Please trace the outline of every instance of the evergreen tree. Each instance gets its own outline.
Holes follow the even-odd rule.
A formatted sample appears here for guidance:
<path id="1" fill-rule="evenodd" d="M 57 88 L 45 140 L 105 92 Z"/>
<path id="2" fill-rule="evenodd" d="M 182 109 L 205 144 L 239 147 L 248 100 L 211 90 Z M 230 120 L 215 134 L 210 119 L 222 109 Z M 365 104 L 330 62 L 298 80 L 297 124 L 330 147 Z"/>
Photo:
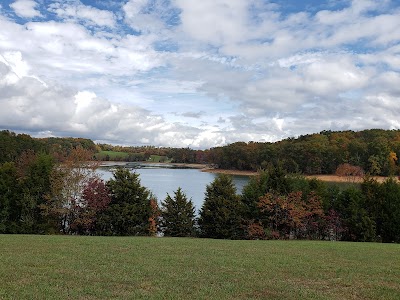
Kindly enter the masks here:
<path id="1" fill-rule="evenodd" d="M 393 178 L 388 178 L 381 186 L 381 191 L 379 197 L 379 203 L 382 203 L 382 242 L 393 242 L 400 243 L 400 184 Z"/>
<path id="2" fill-rule="evenodd" d="M 96 224 L 98 233 L 108 235 L 149 235 L 149 220 L 152 216 L 151 197 L 151 192 L 140 184 L 139 174 L 135 173 L 131 173 L 128 169 L 118 168 L 113 174 L 114 178 L 110 179 L 107 183 L 107 187 L 110 191 L 111 199 L 109 206 L 99 217 Z"/>
<path id="3" fill-rule="evenodd" d="M 244 231 L 241 223 L 242 205 L 239 196 L 236 195 L 236 189 L 230 176 L 223 174 L 217 177 L 210 185 L 207 185 L 206 190 L 205 200 L 200 212 L 199 224 L 202 236 L 210 238 L 233 239 L 241 239 L 244 235 Z"/>
<path id="4" fill-rule="evenodd" d="M 367 210 L 365 208 L 365 198 L 361 191 L 352 187 L 339 194 L 337 201 L 334 205 L 334 209 L 339 213 L 344 224 L 345 230 L 342 237 L 346 240 L 355 241 L 371 241 L 375 240 L 375 222 L 368 214 Z"/>
<path id="5" fill-rule="evenodd" d="M 46 217 L 42 213 L 42 207 L 45 203 L 47 198 L 51 193 L 51 177 L 54 167 L 54 161 L 51 156 L 43 153 L 35 155 L 33 160 L 26 169 L 26 177 L 24 177 L 22 182 L 24 193 L 23 201 L 21 201 L 21 232 L 28 233 L 39 233 L 41 234 L 50 232 L 54 230 Z"/>
<path id="6" fill-rule="evenodd" d="M 53 163 L 52 159 L 49 155 L 41 154 L 35 154 L 32 152 L 25 152 L 19 158 L 16 163 L 5 163 L 0 168 L 0 232 L 15 233 L 46 233 L 48 228 L 46 217 L 42 215 L 41 207 L 50 193 L 50 177 L 53 167 Z"/>
<path id="7" fill-rule="evenodd" d="M 161 203 L 161 229 L 165 236 L 174 236 L 178 237 L 189 236 L 195 236 L 195 210 L 192 201 L 188 200 L 184 192 L 183 193 L 180 187 L 178 190 L 174 192 L 174 197 L 172 198 L 168 193 L 164 202 Z"/>
<path id="8" fill-rule="evenodd" d="M 247 220 L 260 220 L 260 214 L 259 209 L 257 205 L 260 197 L 265 195 L 268 192 L 269 174 L 267 171 L 263 171 L 256 175 L 257 176 L 252 176 L 249 181 L 244 187 L 242 191 L 241 200 L 243 204 L 244 208 L 244 218 Z"/>
<path id="9" fill-rule="evenodd" d="M 382 236 L 382 225 L 384 212 L 383 211 L 385 199 L 384 193 L 382 193 L 382 184 L 378 183 L 376 179 L 368 175 L 366 175 L 361 185 L 362 194 L 364 195 L 365 199 L 365 209 L 367 210 L 368 214 L 372 220 L 374 220 L 376 227 L 376 232 L 377 240 L 380 241 Z"/>
<path id="10" fill-rule="evenodd" d="M 15 217 L 19 215 L 15 204 L 21 195 L 19 183 L 17 177 L 17 170 L 14 163 L 8 162 L 9 163 L 0 164 L 0 233 L 16 233 L 15 226 Z"/>

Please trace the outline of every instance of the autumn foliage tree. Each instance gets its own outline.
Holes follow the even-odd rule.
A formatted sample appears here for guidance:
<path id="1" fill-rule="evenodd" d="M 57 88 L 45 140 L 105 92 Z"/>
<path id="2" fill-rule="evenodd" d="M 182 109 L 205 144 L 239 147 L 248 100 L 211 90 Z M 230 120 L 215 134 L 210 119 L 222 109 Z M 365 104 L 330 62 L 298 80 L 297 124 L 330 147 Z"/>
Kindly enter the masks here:
<path id="1" fill-rule="evenodd" d="M 331 207 L 325 215 L 324 230 L 324 235 L 326 239 L 333 241 L 341 240 L 344 232 L 345 232 L 345 228 L 343 226 L 342 221 L 338 212 L 332 208 Z"/>
<path id="2" fill-rule="evenodd" d="M 394 175 L 396 172 L 397 167 L 396 164 L 398 160 L 396 152 L 390 151 L 388 158 L 389 164 L 389 175 Z"/>
<path id="3" fill-rule="evenodd" d="M 158 232 L 159 221 L 160 215 L 160 210 L 158 206 L 158 203 L 156 199 L 157 198 L 151 197 L 150 202 L 151 213 L 149 219 L 149 235 L 152 236 L 156 236 Z"/>
<path id="4" fill-rule="evenodd" d="M 83 191 L 81 200 L 80 205 L 76 208 L 77 214 L 74 220 L 70 226 L 72 232 L 79 234 L 86 235 L 90 235 L 94 233 L 96 223 L 99 213 L 107 209 L 111 200 L 109 190 L 103 180 L 96 178 L 92 178 L 88 182 Z"/>
<path id="5" fill-rule="evenodd" d="M 41 206 L 44 215 L 57 219 L 60 227 L 60 231 L 66 234 L 72 234 L 74 231 L 71 225 L 75 223 L 82 209 L 85 205 L 83 198 L 83 192 L 90 182 L 95 179 L 99 179 L 99 175 L 95 171 L 98 166 L 96 162 L 90 161 L 93 153 L 89 150 L 80 147 L 72 149 L 66 160 L 53 170 L 51 177 L 51 194 L 46 203 Z"/>
<path id="6" fill-rule="evenodd" d="M 272 238 L 319 238 L 321 234 L 320 229 L 320 223 L 323 218 L 324 214 L 321 201 L 315 193 L 311 193 L 304 198 L 301 191 L 289 193 L 287 196 L 272 193 L 268 193 L 262 197 L 260 197 L 258 205 L 260 212 L 264 214 L 266 221 L 267 219 L 266 226 L 270 229 Z"/>
<path id="7" fill-rule="evenodd" d="M 358 179 L 361 179 L 362 176 L 364 176 L 364 172 L 362 168 L 361 167 L 352 165 L 348 163 L 343 163 L 345 164 L 340 164 L 337 168 L 335 173 L 337 176 L 344 177 L 349 181 L 354 182 Z"/>

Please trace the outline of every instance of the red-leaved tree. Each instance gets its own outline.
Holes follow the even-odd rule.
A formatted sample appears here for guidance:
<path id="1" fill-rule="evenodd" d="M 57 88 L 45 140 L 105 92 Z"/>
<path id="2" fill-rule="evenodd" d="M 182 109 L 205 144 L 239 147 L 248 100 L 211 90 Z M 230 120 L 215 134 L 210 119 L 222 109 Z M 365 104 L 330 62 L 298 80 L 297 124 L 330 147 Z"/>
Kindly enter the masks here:
<path id="1" fill-rule="evenodd" d="M 324 215 L 320 198 L 315 193 L 311 193 L 305 198 L 300 190 L 295 192 L 292 192 L 285 196 L 268 193 L 259 199 L 258 206 L 260 211 L 268 221 L 269 231 L 270 229 L 272 238 L 311 238 L 315 239 L 321 237 L 321 223 L 323 223 Z"/>
<path id="2" fill-rule="evenodd" d="M 81 200 L 79 204 L 76 208 L 77 215 L 73 222 L 70 226 L 72 232 L 79 234 L 91 234 L 94 228 L 98 213 L 106 209 L 111 201 L 108 188 L 103 181 L 97 178 L 92 178 L 87 184 L 83 191 Z"/>

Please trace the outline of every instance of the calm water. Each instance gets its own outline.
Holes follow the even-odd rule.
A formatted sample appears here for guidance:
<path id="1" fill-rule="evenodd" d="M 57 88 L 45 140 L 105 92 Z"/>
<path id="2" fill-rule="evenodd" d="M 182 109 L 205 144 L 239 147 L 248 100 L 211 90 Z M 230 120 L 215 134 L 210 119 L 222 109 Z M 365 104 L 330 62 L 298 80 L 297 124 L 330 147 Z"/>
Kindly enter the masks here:
<path id="1" fill-rule="evenodd" d="M 157 198 L 160 201 L 165 199 L 168 192 L 172 197 L 174 191 L 176 191 L 180 186 L 190 200 L 191 197 L 197 211 L 201 208 L 205 196 L 206 186 L 214 180 L 217 175 L 212 173 L 202 172 L 196 169 L 177 169 L 155 168 L 142 168 L 132 170 L 132 172 L 138 173 L 142 185 L 148 188 Z M 233 181 L 237 189 L 237 194 L 241 193 L 243 187 L 247 184 L 249 177 L 247 176 L 233 176 Z M 112 171 L 108 168 L 99 168 L 97 172 L 101 174 L 102 179 L 107 180 L 112 177 Z"/>

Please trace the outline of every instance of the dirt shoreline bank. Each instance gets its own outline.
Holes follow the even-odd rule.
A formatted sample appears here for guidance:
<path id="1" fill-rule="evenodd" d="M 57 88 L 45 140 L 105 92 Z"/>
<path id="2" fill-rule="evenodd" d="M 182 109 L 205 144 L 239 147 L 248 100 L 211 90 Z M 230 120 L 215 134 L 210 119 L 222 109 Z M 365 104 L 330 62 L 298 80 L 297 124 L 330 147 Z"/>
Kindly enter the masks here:
<path id="1" fill-rule="evenodd" d="M 179 163 L 166 163 L 144 162 L 138 162 L 138 164 L 143 165 L 160 165 L 167 166 L 169 165 L 173 167 L 191 168 L 200 170 L 201 172 L 205 172 L 217 174 L 223 174 L 243 176 L 254 176 L 259 173 L 255 171 L 244 171 L 238 170 L 220 169 L 210 168 L 209 165 L 203 164 Z M 322 181 L 327 182 L 347 182 L 360 183 L 363 181 L 363 177 L 350 178 L 333 175 L 305 175 L 306 178 L 310 179 L 315 178 Z M 124 162 L 116 161 L 118 162 L 110 161 L 103 161 L 105 162 L 100 162 L 100 166 L 121 166 L 125 165 L 130 162 Z M 374 176 L 373 178 L 379 182 L 383 182 L 388 178 L 381 176 Z M 399 181 L 397 177 L 395 178 Z"/>
<path id="2" fill-rule="evenodd" d="M 237 175 L 246 176 L 253 176 L 258 174 L 257 172 L 251 171 L 230 170 L 226 169 L 220 169 L 210 168 L 210 166 L 205 164 L 178 163 L 172 163 L 150 162 L 132 162 L 110 161 L 100 161 L 100 167 L 107 167 L 122 166 L 131 164 L 132 165 L 136 164 L 140 165 L 157 166 L 157 165 L 162 166 L 167 166 L 187 168 L 198 169 L 202 172 L 214 173 L 219 174 Z"/>
<path id="3" fill-rule="evenodd" d="M 201 169 L 202 172 L 205 172 L 219 174 L 235 175 L 242 176 L 254 176 L 258 174 L 258 172 L 250 171 L 231 170 L 223 169 L 216 169 L 204 168 L 206 169 Z"/>
<path id="4" fill-rule="evenodd" d="M 328 182 L 341 182 L 358 183 L 362 183 L 364 178 L 365 177 L 354 177 L 354 178 L 342 176 L 332 175 L 306 175 L 305 177 L 309 179 L 315 178 L 321 181 Z M 378 176 L 372 176 L 372 178 L 381 183 L 388 179 L 390 177 Z M 395 180 L 399 181 L 399 177 L 395 176 Z"/>

